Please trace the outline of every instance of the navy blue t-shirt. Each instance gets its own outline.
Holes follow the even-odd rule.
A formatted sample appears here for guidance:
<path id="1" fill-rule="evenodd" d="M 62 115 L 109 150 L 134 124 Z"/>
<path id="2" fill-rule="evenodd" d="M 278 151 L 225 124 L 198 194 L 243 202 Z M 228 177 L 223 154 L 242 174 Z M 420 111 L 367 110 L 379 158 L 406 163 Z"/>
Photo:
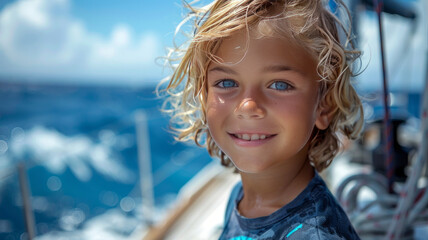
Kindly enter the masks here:
<path id="1" fill-rule="evenodd" d="M 347 216 L 327 187 L 325 183 L 316 172 L 314 177 L 307 186 L 294 200 L 268 216 L 253 218 L 247 218 L 240 215 L 237 209 L 238 204 L 243 196 L 242 184 L 238 183 L 233 190 L 226 211 L 225 226 L 219 240 L 274 240 L 282 239 L 291 240 L 329 240 L 344 239 L 349 240 L 360 239 L 350 222 Z"/>

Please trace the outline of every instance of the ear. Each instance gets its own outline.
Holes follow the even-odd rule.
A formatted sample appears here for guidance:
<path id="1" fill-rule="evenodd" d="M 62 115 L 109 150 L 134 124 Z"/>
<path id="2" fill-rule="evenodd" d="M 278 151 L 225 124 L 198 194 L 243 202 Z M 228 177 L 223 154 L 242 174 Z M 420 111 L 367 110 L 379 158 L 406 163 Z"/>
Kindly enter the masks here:
<path id="1" fill-rule="evenodd" d="M 327 129 L 332 119 L 334 111 L 334 108 L 323 99 L 322 98 L 318 106 L 317 112 L 317 116 L 316 120 L 315 125 L 318 129 L 323 130 Z"/>

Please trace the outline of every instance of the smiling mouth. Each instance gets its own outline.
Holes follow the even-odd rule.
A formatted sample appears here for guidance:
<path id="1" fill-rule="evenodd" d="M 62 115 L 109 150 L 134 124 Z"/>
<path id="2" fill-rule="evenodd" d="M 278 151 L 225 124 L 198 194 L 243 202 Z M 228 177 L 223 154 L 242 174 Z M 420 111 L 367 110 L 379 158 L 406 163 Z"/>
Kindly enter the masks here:
<path id="1" fill-rule="evenodd" d="M 236 138 L 247 141 L 254 141 L 267 139 L 272 137 L 276 135 L 274 134 L 270 135 L 264 134 L 229 134 Z"/>

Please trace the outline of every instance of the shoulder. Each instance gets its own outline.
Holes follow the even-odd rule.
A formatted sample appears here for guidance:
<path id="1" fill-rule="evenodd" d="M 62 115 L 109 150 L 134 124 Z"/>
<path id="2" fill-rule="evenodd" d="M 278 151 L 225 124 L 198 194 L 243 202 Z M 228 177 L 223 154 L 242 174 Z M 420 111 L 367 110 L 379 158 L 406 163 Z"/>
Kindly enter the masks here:
<path id="1" fill-rule="evenodd" d="M 332 233 L 329 232 L 324 229 L 317 228 L 317 226 L 315 225 L 309 224 L 305 222 L 305 223 L 299 225 L 282 237 L 281 239 L 294 240 L 350 240 L 359 239 L 357 238 L 350 238 Z"/>
<path id="2" fill-rule="evenodd" d="M 316 206 L 311 208 L 302 210 L 299 215 L 302 216 L 298 222 L 296 220 L 284 231 L 281 239 L 294 240 L 358 240 L 360 239 L 346 216 L 347 215 L 336 215 L 335 211 L 325 211 L 321 212 L 317 210 Z"/>
<path id="3" fill-rule="evenodd" d="M 357 234 L 343 209 L 329 190 L 320 176 L 316 174 L 313 187 L 312 188 L 310 194 L 307 198 L 309 200 L 311 207 L 302 211 L 301 215 L 305 216 L 301 219 L 303 224 L 302 228 L 306 230 L 305 236 L 310 235 L 310 238 L 301 237 L 295 239 L 320 239 L 318 240 L 327 239 L 359 239 Z"/>
<path id="4" fill-rule="evenodd" d="M 311 222 L 313 226 L 317 231 L 318 238 L 313 239 L 359 239 L 359 238 L 347 215 L 328 188 L 320 176 L 317 174 L 316 179 L 319 183 L 314 187 L 313 191 L 313 195 L 311 196 L 311 200 L 314 206 L 315 212 Z"/>

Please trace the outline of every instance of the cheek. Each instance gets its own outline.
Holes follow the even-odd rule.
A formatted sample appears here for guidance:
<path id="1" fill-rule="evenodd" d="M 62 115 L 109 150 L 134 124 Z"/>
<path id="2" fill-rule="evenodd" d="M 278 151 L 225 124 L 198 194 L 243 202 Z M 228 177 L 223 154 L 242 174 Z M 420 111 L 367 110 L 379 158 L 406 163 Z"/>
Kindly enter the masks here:
<path id="1" fill-rule="evenodd" d="M 220 128 L 220 127 L 224 122 L 224 121 L 227 117 L 230 111 L 229 109 L 231 105 L 227 103 L 224 98 L 218 95 L 214 94 L 208 94 L 206 108 L 206 115 L 208 127 L 210 131 L 212 136 L 215 137 L 216 133 L 216 130 Z"/>
<path id="2" fill-rule="evenodd" d="M 310 128 L 314 126 L 316 118 L 317 112 L 316 114 L 316 109 L 313 102 L 305 100 L 306 99 L 297 98 L 295 99 L 289 99 L 280 103 L 275 104 L 275 112 L 279 113 L 281 121 L 294 125 L 306 128 Z"/>
<path id="3" fill-rule="evenodd" d="M 231 104 L 223 98 L 217 95 L 208 95 L 207 99 L 206 110 L 206 117 L 208 130 L 211 137 L 216 146 L 223 152 L 227 154 L 228 139 L 227 138 L 227 123 L 230 115 Z"/>

